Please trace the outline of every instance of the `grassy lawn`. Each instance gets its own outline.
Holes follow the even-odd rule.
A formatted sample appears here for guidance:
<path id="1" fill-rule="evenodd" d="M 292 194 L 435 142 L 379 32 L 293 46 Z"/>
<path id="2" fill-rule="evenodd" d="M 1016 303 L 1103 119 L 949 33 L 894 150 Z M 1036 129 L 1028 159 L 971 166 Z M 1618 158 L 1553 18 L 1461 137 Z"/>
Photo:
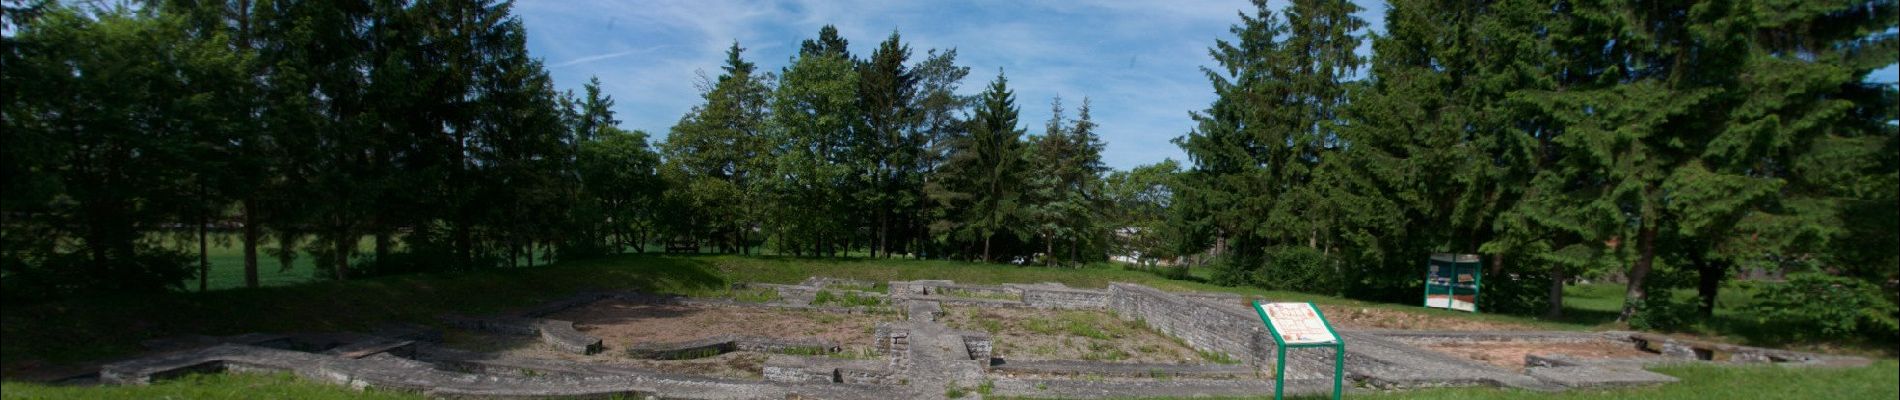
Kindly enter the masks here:
<path id="1" fill-rule="evenodd" d="M 400 321 L 433 324 L 444 314 L 484 314 L 525 307 L 585 290 L 633 290 L 699 295 L 720 295 L 735 281 L 794 283 L 814 275 L 871 280 L 949 279 L 974 284 L 1058 282 L 1077 287 L 1100 288 L 1113 281 L 1140 283 L 1164 289 L 1227 292 L 1284 301 L 1309 301 L 1329 305 L 1389 309 L 1424 315 L 1530 325 L 1547 329 L 1574 330 L 1599 328 L 1603 321 L 1573 318 L 1558 321 L 1494 314 L 1477 314 L 1422 308 L 1409 304 L 1382 304 L 1300 293 L 1221 287 L 1103 265 L 1078 269 L 1058 269 L 945 261 L 804 259 L 785 257 L 627 255 L 529 268 L 501 269 L 455 274 L 417 274 L 344 281 L 319 281 L 272 287 L 173 293 L 157 296 L 96 296 L 42 304 L 0 304 L 0 372 L 66 367 L 135 354 L 140 340 L 186 334 L 225 335 L 252 332 L 365 330 L 383 322 Z M 7 398 L 39 392 L 55 398 L 60 392 L 82 397 L 161 397 L 174 392 L 179 397 L 219 397 L 213 392 L 220 386 L 255 386 L 292 391 L 302 384 L 291 378 L 264 376 L 214 376 L 144 388 L 51 388 L 7 382 Z M 1690 381 L 1742 379 L 1753 384 L 1815 381 L 1808 390 L 1830 390 L 1841 381 L 1868 383 L 1867 376 L 1885 376 L 1874 380 L 1891 393 L 1895 366 L 1890 359 L 1873 368 L 1802 370 L 1690 367 L 1667 370 Z M 1620 305 L 1620 291 L 1612 286 L 1573 287 L 1570 308 L 1609 314 Z M 1670 396 L 1679 384 L 1660 388 L 1613 392 L 1635 397 Z M 1465 397 L 1458 390 L 1406 392 L 1405 396 Z M 1511 391 L 1478 391 L 1511 397 Z M 264 397 L 312 397 L 290 394 Z"/>
<path id="2" fill-rule="evenodd" d="M 214 233 L 208 235 L 206 256 L 209 266 L 207 285 L 211 290 L 238 288 L 244 286 L 243 257 L 240 235 L 229 233 Z M 283 268 L 276 259 L 263 250 L 267 247 L 275 247 L 275 242 L 259 247 L 259 280 L 261 286 L 282 286 L 298 284 L 316 280 L 313 259 L 306 254 L 299 254 L 288 269 Z M 192 257 L 191 265 L 195 268 L 197 264 L 197 239 L 195 234 L 160 234 L 165 245 L 184 251 Z M 185 289 L 196 290 L 199 282 L 195 277 L 184 282 Z M 363 245 L 368 246 L 373 244 L 365 240 Z"/>

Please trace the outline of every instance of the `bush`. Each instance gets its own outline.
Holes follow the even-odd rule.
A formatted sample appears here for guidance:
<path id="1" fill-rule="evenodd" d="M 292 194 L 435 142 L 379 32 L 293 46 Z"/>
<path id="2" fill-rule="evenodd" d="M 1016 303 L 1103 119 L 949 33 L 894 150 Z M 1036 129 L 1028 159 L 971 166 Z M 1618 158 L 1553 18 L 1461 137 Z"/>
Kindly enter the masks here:
<path id="1" fill-rule="evenodd" d="M 1890 340 L 1900 335 L 1900 308 L 1882 294 L 1878 286 L 1861 280 L 1820 274 L 1796 274 L 1783 283 L 1765 285 L 1756 302 L 1746 307 L 1760 323 L 1788 327 L 1801 337 L 1817 333 L 1822 336 L 1862 335 L 1873 339 Z"/>
<path id="2" fill-rule="evenodd" d="M 194 257 L 184 252 L 152 245 L 139 244 L 130 252 L 104 251 L 104 261 L 93 258 L 93 254 L 85 248 L 70 252 L 46 254 L 42 257 L 28 259 L 9 257 L 0 260 L 0 292 L 9 300 L 42 300 L 91 293 L 120 292 L 158 292 L 170 289 L 182 289 L 186 280 L 196 277 L 198 272 Z"/>
<path id="3" fill-rule="evenodd" d="M 1482 275 L 1482 285 L 1478 303 L 1481 312 L 1526 315 L 1538 315 L 1546 311 L 1548 306 L 1548 291 L 1551 277 L 1546 273 L 1529 273 L 1525 274 L 1502 273 Z"/>
<path id="4" fill-rule="evenodd" d="M 1244 257 L 1221 257 L 1209 264 L 1210 274 L 1210 283 L 1223 286 L 1243 286 L 1252 285 L 1259 265 L 1253 262 L 1253 259 Z"/>
<path id="5" fill-rule="evenodd" d="M 1315 249 L 1302 246 L 1284 246 L 1268 249 L 1266 257 L 1268 261 L 1266 268 L 1255 271 L 1254 282 L 1267 289 L 1296 291 L 1328 295 L 1341 295 L 1347 281 L 1341 272 L 1336 269 L 1333 260 Z"/>
<path id="6" fill-rule="evenodd" d="M 1679 330 L 1687 326 L 1697 318 L 1697 309 L 1693 303 L 1680 301 L 1673 298 L 1667 290 L 1651 291 L 1649 296 L 1643 300 L 1631 300 L 1631 306 L 1635 309 L 1628 322 L 1631 327 L 1640 330 L 1663 331 L 1672 331 Z"/>

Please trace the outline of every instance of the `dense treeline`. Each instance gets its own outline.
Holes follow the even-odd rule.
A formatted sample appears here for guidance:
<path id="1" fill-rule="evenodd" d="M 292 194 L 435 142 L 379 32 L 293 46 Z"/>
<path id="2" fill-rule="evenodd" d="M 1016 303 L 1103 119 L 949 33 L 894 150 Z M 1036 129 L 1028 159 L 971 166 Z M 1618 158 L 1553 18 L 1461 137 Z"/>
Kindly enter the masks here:
<path id="1" fill-rule="evenodd" d="M 860 56 L 828 25 L 775 72 L 759 67 L 735 41 L 719 71 L 701 75 L 700 101 L 661 138 L 621 129 L 597 78 L 577 93 L 557 91 L 505 0 L 225 1 L 155 0 L 117 9 L 10 1 L 4 14 L 4 187 L 0 187 L 1 266 L 8 296 L 47 296 L 99 290 L 164 290 L 203 280 L 208 230 L 236 232 L 252 286 L 262 259 L 314 258 L 323 277 L 507 267 L 665 246 L 734 253 L 943 258 L 1067 266 L 1125 255 L 1143 264 L 1208 265 L 1213 282 L 1415 302 L 1422 260 L 1435 251 L 1485 255 L 1485 310 L 1560 314 L 1565 281 L 1614 275 L 1629 280 L 1623 318 L 1643 322 L 1682 307 L 1708 315 L 1722 283 L 1739 270 L 1812 271 L 1761 295 L 1782 312 L 1807 304 L 1851 305 L 1891 332 L 1900 269 L 1900 159 L 1895 88 L 1864 79 L 1896 58 L 1895 2 L 1390 1 L 1382 34 L 1370 35 L 1351 1 L 1295 1 L 1277 12 L 1258 0 L 1209 51 L 1215 102 L 1191 114 L 1192 130 L 1176 140 L 1189 159 L 1109 172 L 1087 98 L 1070 118 L 1058 97 L 1041 132 L 1030 132 L 1002 70 L 974 96 L 959 94 L 970 71 L 950 48 L 913 52 L 896 31 Z M 1696 288 L 1701 303 L 1681 306 L 1651 290 Z"/>
<path id="2" fill-rule="evenodd" d="M 203 272 L 202 247 L 208 225 L 239 227 L 248 283 L 255 286 L 259 257 L 274 256 L 286 267 L 292 257 L 313 257 L 331 279 L 398 270 L 475 268 L 534 260 L 538 247 L 569 251 L 592 244 L 599 219 L 579 219 L 594 208 L 576 199 L 604 197 L 616 188 L 584 185 L 578 172 L 582 150 L 616 145 L 616 133 L 598 126 L 602 109 L 593 89 L 583 103 L 555 90 L 539 61 L 526 54 L 524 29 L 504 1 L 424 1 L 286 2 L 237 0 L 226 2 L 155 1 L 132 5 L 78 8 L 36 2 L 9 9 L 6 70 L 6 269 L 9 294 L 99 289 L 146 290 L 166 287 Z M 200 261 L 166 245 L 162 233 L 182 226 L 197 230 Z"/>
<path id="3" fill-rule="evenodd" d="M 852 55 L 834 28 L 826 27 L 778 74 L 759 70 L 734 42 L 722 72 L 702 85 L 704 99 L 657 144 L 644 132 L 621 130 L 597 78 L 579 94 L 556 91 L 541 62 L 526 53 L 524 29 L 506 1 L 452 0 L 311 2 L 231 0 L 222 2 L 156 1 L 120 6 L 71 7 L 45 2 L 10 3 L 7 10 L 5 130 L 4 271 L 8 295 L 30 297 L 99 290 L 155 290 L 204 283 L 208 230 L 234 230 L 243 250 L 246 284 L 256 286 L 260 259 L 274 258 L 283 269 L 299 256 L 315 259 L 321 277 L 503 267 L 625 251 L 648 251 L 651 244 L 743 253 L 766 249 L 784 254 L 949 257 L 1072 263 L 1106 258 L 1106 226 L 1098 218 L 1103 166 L 1085 101 L 1080 120 L 1052 119 L 1044 135 L 1023 139 L 1012 93 L 999 75 L 973 116 L 965 114 L 974 100 L 957 93 L 969 69 L 955 64 L 956 50 L 929 51 L 918 61 L 895 32 L 864 59 Z"/>
<path id="4" fill-rule="evenodd" d="M 1410 302 L 1420 293 L 1420 265 L 1430 252 L 1482 253 L 1487 261 L 1483 307 L 1490 310 L 1560 314 L 1564 282 L 1580 275 L 1620 275 L 1629 281 L 1622 318 L 1675 305 L 1649 291 L 1689 286 L 1699 289 L 1701 315 L 1713 311 L 1716 294 L 1732 271 L 1757 268 L 1775 271 L 1822 271 L 1854 280 L 1835 280 L 1830 291 L 1855 293 L 1884 286 L 1888 304 L 1861 312 L 1893 332 L 1893 285 L 1900 271 L 1899 147 L 1894 86 L 1864 82 L 1869 73 L 1896 60 L 1896 2 L 1454 1 L 1390 1 L 1384 33 L 1370 36 L 1373 55 L 1368 61 L 1353 53 L 1364 25 L 1349 1 L 1295 1 L 1277 14 L 1261 1 L 1210 52 L 1219 66 L 1207 71 L 1219 99 L 1194 117 L 1199 126 L 1178 141 L 1193 162 L 1174 187 L 1181 253 L 1217 253 L 1215 280 Z M 1369 76 L 1356 80 L 1351 73 L 1369 62 Z"/>

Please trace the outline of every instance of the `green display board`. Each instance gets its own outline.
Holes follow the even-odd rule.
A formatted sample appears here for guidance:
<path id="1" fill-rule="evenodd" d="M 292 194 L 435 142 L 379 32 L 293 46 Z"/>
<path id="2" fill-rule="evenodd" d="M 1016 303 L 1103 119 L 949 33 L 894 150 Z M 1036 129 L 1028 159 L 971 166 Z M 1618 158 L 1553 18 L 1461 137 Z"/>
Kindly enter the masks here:
<path id="1" fill-rule="evenodd" d="M 1283 399 L 1287 350 L 1294 348 L 1333 348 L 1336 354 L 1333 378 L 1333 399 L 1338 400 L 1342 396 L 1343 367 L 1345 359 L 1345 343 L 1318 309 L 1310 303 L 1262 303 L 1255 301 L 1253 305 L 1270 332 L 1277 346 L 1275 371 L 1275 400 Z"/>
<path id="2" fill-rule="evenodd" d="M 1481 290 L 1482 276 L 1480 256 L 1473 254 L 1455 254 L 1439 253 L 1431 256 L 1427 266 L 1424 300 L 1424 306 L 1430 308 L 1440 308 L 1473 312 L 1478 312 L 1477 303 Z"/>

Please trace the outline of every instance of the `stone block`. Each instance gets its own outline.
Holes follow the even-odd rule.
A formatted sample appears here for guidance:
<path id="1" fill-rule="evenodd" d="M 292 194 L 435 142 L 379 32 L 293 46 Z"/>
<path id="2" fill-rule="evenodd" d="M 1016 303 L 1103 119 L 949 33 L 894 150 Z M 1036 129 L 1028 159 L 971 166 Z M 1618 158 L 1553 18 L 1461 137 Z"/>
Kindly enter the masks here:
<path id="1" fill-rule="evenodd" d="M 1559 367 L 1527 367 L 1527 374 L 1537 379 L 1557 384 L 1567 388 L 1590 388 L 1628 386 L 1658 384 L 1676 382 L 1676 378 L 1636 368 L 1613 368 L 1593 366 L 1563 366 Z"/>
<path id="2" fill-rule="evenodd" d="M 602 340 L 598 338 L 576 331 L 571 321 L 551 320 L 544 319 L 536 322 L 535 327 L 544 342 L 564 351 L 577 354 L 590 355 L 603 350 Z"/>

